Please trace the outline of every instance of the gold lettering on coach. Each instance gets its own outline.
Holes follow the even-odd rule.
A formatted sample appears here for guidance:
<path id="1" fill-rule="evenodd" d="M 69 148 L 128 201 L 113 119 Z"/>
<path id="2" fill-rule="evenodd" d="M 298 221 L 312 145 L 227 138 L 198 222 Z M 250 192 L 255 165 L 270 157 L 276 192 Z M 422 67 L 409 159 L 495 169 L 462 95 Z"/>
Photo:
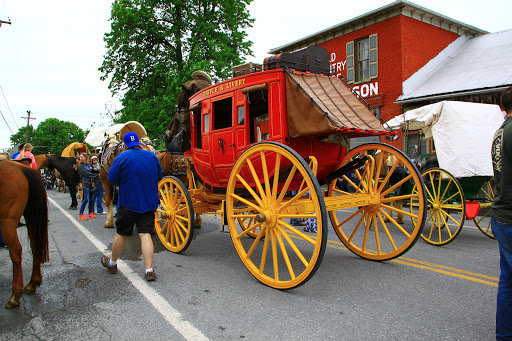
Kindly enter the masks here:
<path id="1" fill-rule="evenodd" d="M 245 78 L 241 79 L 232 81 L 227 81 L 229 82 L 208 89 L 203 91 L 203 96 L 208 96 L 216 93 L 225 89 L 231 89 L 239 87 L 245 85 Z"/>

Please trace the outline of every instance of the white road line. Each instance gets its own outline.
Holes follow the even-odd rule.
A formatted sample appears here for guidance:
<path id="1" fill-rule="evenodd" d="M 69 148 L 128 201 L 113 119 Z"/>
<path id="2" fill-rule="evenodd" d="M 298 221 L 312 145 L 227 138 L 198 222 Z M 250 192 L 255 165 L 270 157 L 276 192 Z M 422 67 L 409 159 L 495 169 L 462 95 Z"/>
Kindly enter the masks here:
<path id="1" fill-rule="evenodd" d="M 181 313 L 174 308 L 161 296 L 143 280 L 139 275 L 135 274 L 131 268 L 122 260 L 118 260 L 118 269 L 132 284 L 153 306 L 186 340 L 209 340 L 204 334 L 189 322 L 183 319 Z M 72 216 L 52 199 L 48 198 L 51 203 L 56 207 L 80 230 L 101 253 L 108 248 Z"/>

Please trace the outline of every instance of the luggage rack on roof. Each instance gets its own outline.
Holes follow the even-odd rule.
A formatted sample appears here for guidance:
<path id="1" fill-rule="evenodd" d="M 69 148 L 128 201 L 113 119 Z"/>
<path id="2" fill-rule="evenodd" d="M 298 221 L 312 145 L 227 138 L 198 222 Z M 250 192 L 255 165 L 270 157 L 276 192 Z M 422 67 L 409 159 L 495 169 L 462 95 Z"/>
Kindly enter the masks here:
<path id="1" fill-rule="evenodd" d="M 237 77 L 243 75 L 256 72 L 278 69 L 290 69 L 302 72 L 308 72 L 317 74 L 330 75 L 329 53 L 323 48 L 319 46 L 311 46 L 301 50 L 293 52 L 285 52 L 265 58 L 263 64 L 252 63 L 248 63 L 233 67 L 233 77 Z"/>

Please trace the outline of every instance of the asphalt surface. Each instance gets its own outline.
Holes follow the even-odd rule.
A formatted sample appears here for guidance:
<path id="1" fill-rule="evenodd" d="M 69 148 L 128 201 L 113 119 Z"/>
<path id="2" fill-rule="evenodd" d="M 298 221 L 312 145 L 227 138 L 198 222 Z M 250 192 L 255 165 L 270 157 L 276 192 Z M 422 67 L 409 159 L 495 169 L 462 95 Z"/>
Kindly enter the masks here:
<path id="1" fill-rule="evenodd" d="M 138 236 L 130 236 L 117 274 L 111 275 L 100 264 L 101 254 L 109 254 L 115 230 L 103 228 L 105 215 L 88 221 L 77 221 L 78 212 L 66 210 L 70 203 L 69 195 L 50 190 L 50 262 L 43 265 L 43 283 L 36 293 L 23 296 L 20 307 L 8 310 L 0 307 L 0 340 L 241 340 L 493 340 L 499 259 L 497 242 L 485 236 L 468 221 L 456 240 L 444 247 L 435 247 L 420 240 L 407 254 L 393 261 L 373 262 L 359 258 L 341 245 L 335 233 L 330 229 L 328 246 L 321 267 L 310 281 L 296 289 L 281 291 L 264 286 L 250 274 L 238 257 L 228 233 L 222 232 L 221 220 L 205 215 L 202 229 L 196 229 L 191 246 L 182 254 L 174 254 L 163 248 L 157 236 L 153 236 L 155 247 L 154 266 L 158 279 L 150 284 L 144 281 L 143 264 Z M 0 249 L 0 300 L 3 306 L 10 296 L 12 281 L 12 267 L 7 249 Z M 26 283 L 30 277 L 32 260 L 27 240 L 26 227 L 17 229 L 23 246 L 23 270 Z"/>

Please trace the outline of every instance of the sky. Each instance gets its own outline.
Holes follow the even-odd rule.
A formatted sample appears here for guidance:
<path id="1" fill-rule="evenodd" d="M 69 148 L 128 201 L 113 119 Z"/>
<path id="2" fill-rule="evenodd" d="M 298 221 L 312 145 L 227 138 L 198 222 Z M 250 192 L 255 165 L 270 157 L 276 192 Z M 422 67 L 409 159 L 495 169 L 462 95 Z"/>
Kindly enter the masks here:
<path id="1" fill-rule="evenodd" d="M 31 122 L 35 127 L 41 122 L 51 117 L 73 122 L 85 130 L 93 126 L 108 126 L 107 111 L 122 108 L 118 98 L 112 97 L 107 81 L 100 81 L 101 74 L 98 70 L 106 52 L 103 35 L 110 30 L 109 20 L 112 0 L 71 1 L 67 0 L 0 0 L 0 20 L 6 21 L 10 19 L 12 23 L 0 25 L 0 111 L 4 118 L 0 117 L 0 151 L 10 148 L 11 131 L 16 133 L 20 127 L 27 127 L 27 111 L 31 111 Z M 248 57 L 247 61 L 261 63 L 270 50 L 394 2 L 389 0 L 342 1 L 338 0 L 254 0 L 249 9 L 252 18 L 256 20 L 252 28 L 247 30 L 249 40 L 253 42 L 254 57 Z M 512 0 L 416 0 L 412 2 L 451 18 L 490 32 L 496 32 L 511 29 L 510 15 L 512 8 Z"/>

